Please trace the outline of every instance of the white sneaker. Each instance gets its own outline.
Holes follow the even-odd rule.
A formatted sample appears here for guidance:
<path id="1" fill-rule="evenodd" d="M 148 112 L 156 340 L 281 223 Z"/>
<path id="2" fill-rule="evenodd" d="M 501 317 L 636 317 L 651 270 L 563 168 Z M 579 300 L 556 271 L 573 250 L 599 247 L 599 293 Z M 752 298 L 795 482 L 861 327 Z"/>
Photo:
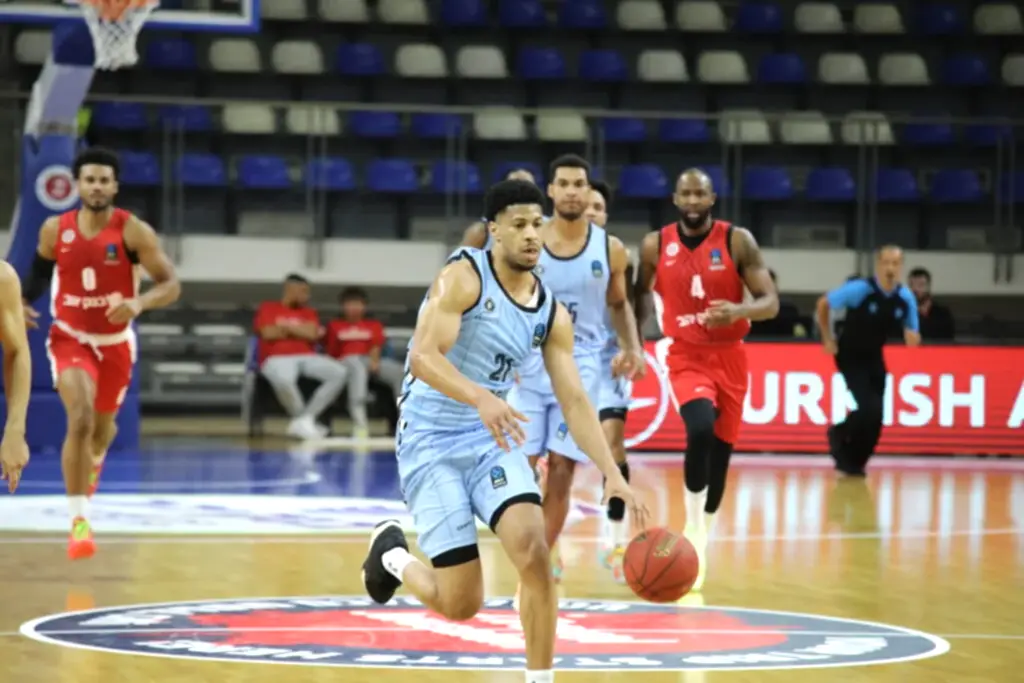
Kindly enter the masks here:
<path id="1" fill-rule="evenodd" d="M 708 539 L 707 529 L 693 525 L 687 525 L 684 531 L 684 536 L 693 546 L 696 551 L 699 563 L 697 579 L 690 591 L 697 592 L 701 591 L 706 577 L 707 565 L 707 554 L 706 550 Z"/>
<path id="2" fill-rule="evenodd" d="M 291 436 L 309 440 L 323 438 L 326 434 L 326 429 L 316 423 L 311 416 L 304 415 L 292 420 L 288 426 L 287 433 Z"/>

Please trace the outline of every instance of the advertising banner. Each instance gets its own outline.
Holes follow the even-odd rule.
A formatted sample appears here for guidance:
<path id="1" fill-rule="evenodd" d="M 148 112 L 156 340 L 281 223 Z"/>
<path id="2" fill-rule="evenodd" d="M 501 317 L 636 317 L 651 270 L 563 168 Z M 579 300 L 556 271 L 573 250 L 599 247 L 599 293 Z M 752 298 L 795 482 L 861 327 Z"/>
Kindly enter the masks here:
<path id="1" fill-rule="evenodd" d="M 884 407 L 885 426 L 877 452 L 908 454 L 1024 454 L 1024 348 L 968 346 L 927 346 L 916 348 L 892 346 L 885 351 L 889 375 Z M 819 345 L 795 343 L 748 343 L 750 382 L 744 408 L 744 423 L 736 451 L 763 451 L 781 453 L 827 453 L 826 426 L 841 421 L 856 405 L 835 365 Z M 673 401 L 664 366 L 657 361 L 660 342 L 647 345 L 648 374 L 634 383 L 632 404 L 626 426 L 627 447 L 642 451 L 682 451 L 685 447 L 685 430 Z"/>

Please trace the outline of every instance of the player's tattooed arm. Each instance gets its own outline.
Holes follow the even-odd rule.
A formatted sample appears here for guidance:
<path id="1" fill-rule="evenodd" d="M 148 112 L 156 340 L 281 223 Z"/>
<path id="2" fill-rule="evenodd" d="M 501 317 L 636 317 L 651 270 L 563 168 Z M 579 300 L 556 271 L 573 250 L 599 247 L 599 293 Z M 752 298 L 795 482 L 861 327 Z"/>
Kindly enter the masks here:
<path id="1" fill-rule="evenodd" d="M 749 230 L 735 226 L 732 231 L 731 244 L 732 254 L 746 286 L 754 300 L 741 305 L 741 317 L 754 321 L 761 321 L 775 318 L 779 311 L 779 300 L 775 285 L 755 238 Z"/>
<path id="2" fill-rule="evenodd" d="M 163 248 L 155 231 L 151 226 L 135 217 L 126 223 L 124 235 L 125 246 L 137 255 L 139 263 L 154 281 L 154 285 L 137 299 L 142 310 L 146 310 L 165 307 L 177 301 L 181 293 L 181 286 L 173 264 Z"/>
<path id="3" fill-rule="evenodd" d="M 486 223 L 481 221 L 477 221 L 465 229 L 461 246 L 465 246 L 483 249 L 486 244 L 488 236 L 488 227 Z"/>
<path id="4" fill-rule="evenodd" d="M 491 395 L 486 389 L 468 379 L 445 357 L 458 338 L 463 313 L 477 303 L 481 293 L 481 281 L 472 263 L 464 258 L 445 265 L 434 282 L 428 297 L 419 315 L 409 355 L 410 371 L 413 376 L 453 399 L 468 405 L 477 406 L 482 394 Z"/>
<path id="5" fill-rule="evenodd" d="M 564 415 L 566 424 L 573 439 L 607 479 L 611 480 L 621 475 L 608 447 L 595 409 L 584 388 L 573 356 L 574 336 L 570 314 L 561 304 L 557 304 L 554 320 L 543 348 L 543 356 L 546 369 L 551 381 L 552 388 Z"/>
<path id="6" fill-rule="evenodd" d="M 653 309 L 652 289 L 654 282 L 658 260 L 660 256 L 660 247 L 661 235 L 660 231 L 654 231 L 647 234 L 641 242 L 637 274 L 634 286 L 634 302 L 636 319 L 639 332 L 642 336 L 642 330 Z"/>

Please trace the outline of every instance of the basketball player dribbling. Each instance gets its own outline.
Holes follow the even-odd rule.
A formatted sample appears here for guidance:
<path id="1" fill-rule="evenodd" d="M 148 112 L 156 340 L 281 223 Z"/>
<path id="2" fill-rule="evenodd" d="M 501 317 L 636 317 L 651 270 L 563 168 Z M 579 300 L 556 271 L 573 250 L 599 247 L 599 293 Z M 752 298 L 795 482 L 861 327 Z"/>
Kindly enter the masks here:
<path id="1" fill-rule="evenodd" d="M 608 234 L 605 229 L 589 222 L 584 215 L 589 204 L 591 167 L 587 161 L 575 155 L 564 155 L 551 162 L 548 194 L 554 205 L 554 215 L 540 229 L 542 248 L 535 271 L 569 312 L 573 327 L 574 355 L 585 388 L 593 403 L 597 404 L 601 375 L 602 351 L 607 344 L 609 319 L 621 344 L 621 349 L 611 362 L 615 376 L 630 377 L 645 370 L 637 332 L 636 319 L 626 293 L 625 273 L 629 257 L 620 240 Z M 556 579 L 560 578 L 562 563 L 556 545 L 569 512 L 571 492 L 577 464 L 588 459 L 571 435 L 544 365 L 538 356 L 523 364 L 520 380 L 510 395 L 509 402 L 527 417 L 525 449 L 535 470 L 541 457 L 548 456 L 543 505 L 547 529 L 547 542 L 553 551 L 553 562 Z"/>
<path id="2" fill-rule="evenodd" d="M 29 462 L 29 451 L 26 441 L 26 428 L 27 410 L 31 394 L 32 372 L 31 356 L 22 307 L 22 288 L 16 272 L 7 262 L 0 262 L 0 342 L 3 348 L 3 373 L 7 415 L 0 450 L 0 480 L 7 481 L 8 492 L 14 493 L 19 485 L 22 472 Z"/>
<path id="3" fill-rule="evenodd" d="M 513 386 L 515 371 L 526 358 L 540 353 L 571 432 L 607 479 L 606 493 L 623 499 L 637 523 L 644 524 L 648 515 L 618 471 L 600 431 L 597 415 L 581 382 L 574 358 L 573 329 L 568 311 L 532 271 L 544 246 L 541 237 L 543 193 L 529 182 L 511 180 L 498 183 L 486 194 L 486 214 L 494 245 L 489 251 L 460 246 L 439 274 L 420 307 L 401 398 L 396 450 L 402 493 L 419 535 L 418 544 L 432 567 L 410 555 L 407 542 L 397 520 L 383 521 L 374 529 L 363 571 L 364 586 L 373 601 L 385 605 L 402 585 L 433 612 L 455 621 L 471 619 L 483 605 L 484 585 L 475 519 L 490 525 L 518 574 L 522 585 L 521 619 L 526 653 L 526 683 L 552 683 L 558 600 L 551 570 L 539 489 L 522 448 L 522 415 L 504 400 Z"/>
<path id="4" fill-rule="evenodd" d="M 753 320 L 767 320 L 777 316 L 779 303 L 775 287 L 755 239 L 748 230 L 714 218 L 710 214 L 716 198 L 710 178 L 697 168 L 681 173 L 672 198 L 681 215 L 680 220 L 646 236 L 642 241 L 636 299 L 640 321 L 646 319 L 646 294 L 653 290 L 663 333 L 670 341 L 665 358 L 659 358 L 667 368 L 673 400 L 686 426 L 687 442 L 684 467 L 686 524 L 684 534 L 697 550 L 700 572 L 692 590 L 700 591 L 706 576 L 706 544 L 724 493 L 729 460 L 740 430 L 748 380 L 747 357 L 743 342 Z M 754 298 L 745 301 L 745 286 Z"/>
<path id="5" fill-rule="evenodd" d="M 62 449 L 62 464 L 71 520 L 68 555 L 71 560 L 90 558 L 96 550 L 92 529 L 88 521 L 88 498 L 95 492 L 106 453 L 116 434 L 116 416 L 129 387 L 136 356 L 136 337 L 130 323 L 144 311 L 174 304 L 180 294 L 180 285 L 171 261 L 164 252 L 153 228 L 113 203 L 118 191 L 119 161 L 113 152 L 96 148 L 83 151 L 75 160 L 72 168 L 83 207 L 46 220 L 41 229 L 36 257 L 24 286 L 27 323 L 34 328 L 39 314 L 28 306 L 50 286 L 52 318 L 47 345 L 55 385 L 67 414 L 67 432 Z M 145 294 L 139 295 L 139 266 L 145 269 L 155 283 Z"/>
<path id="6" fill-rule="evenodd" d="M 624 427 L 632 395 L 632 382 L 625 376 L 615 374 L 613 370 L 614 360 L 621 350 L 610 314 L 606 313 L 605 319 L 608 340 L 601 352 L 600 368 L 601 372 L 597 408 L 605 437 L 620 471 L 628 483 L 630 473 L 626 455 Z M 629 540 L 629 528 L 625 518 L 625 507 L 621 499 L 613 498 L 608 501 L 606 513 L 609 524 L 610 534 L 602 542 L 600 558 L 605 567 L 612 571 L 614 579 L 619 582 L 625 582 L 622 563 L 626 544 Z M 588 205 L 583 217 L 603 229 L 607 225 L 611 200 L 611 190 L 607 183 L 592 179 Z M 634 287 L 634 277 L 633 256 L 627 252 L 627 266 L 625 275 L 627 298 L 631 303 Z M 638 340 L 642 341 L 638 330 Z"/>

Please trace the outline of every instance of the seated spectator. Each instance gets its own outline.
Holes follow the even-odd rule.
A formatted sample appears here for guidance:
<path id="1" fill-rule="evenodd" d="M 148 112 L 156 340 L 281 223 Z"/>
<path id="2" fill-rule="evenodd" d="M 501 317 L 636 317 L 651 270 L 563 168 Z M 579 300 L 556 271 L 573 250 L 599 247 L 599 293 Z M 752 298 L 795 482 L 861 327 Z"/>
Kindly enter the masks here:
<path id="1" fill-rule="evenodd" d="M 778 314 L 774 319 L 753 322 L 751 326 L 751 336 L 763 338 L 807 338 L 809 326 L 805 320 L 801 318 L 799 311 L 795 305 L 782 299 L 780 294 L 780 305 Z M 778 290 L 777 277 L 775 271 L 770 269 L 769 273 Z"/>
<path id="2" fill-rule="evenodd" d="M 922 339 L 926 341 L 952 341 L 955 336 L 955 323 L 951 311 L 946 307 L 934 302 L 931 292 L 931 275 L 929 271 L 921 266 L 911 270 L 908 280 L 909 287 L 917 299 L 920 324 L 920 331 Z"/>
<path id="3" fill-rule="evenodd" d="M 317 353 L 316 347 L 322 332 L 317 312 L 309 306 L 310 294 L 310 283 L 300 275 L 292 274 L 285 279 L 281 301 L 264 301 L 257 310 L 254 323 L 254 329 L 259 338 L 258 353 L 260 371 L 273 388 L 279 401 L 292 419 L 287 430 L 289 435 L 311 440 L 328 435 L 328 430 L 316 422 L 316 418 L 335 401 L 343 388 L 349 373 L 345 367 L 332 359 Z M 297 383 L 301 375 L 320 381 L 320 385 L 306 405 Z"/>
<path id="4" fill-rule="evenodd" d="M 399 397 L 404 376 L 404 366 L 394 359 L 381 357 L 385 340 L 384 327 L 379 321 L 366 317 L 368 297 L 363 288 L 349 287 L 342 291 L 340 298 L 342 309 L 341 317 L 330 322 L 327 329 L 325 345 L 327 353 L 334 358 L 344 361 L 355 361 L 391 388 L 395 399 Z M 350 396 L 357 389 L 351 381 L 349 387 Z M 361 391 L 365 398 L 366 388 L 365 381 Z"/>

